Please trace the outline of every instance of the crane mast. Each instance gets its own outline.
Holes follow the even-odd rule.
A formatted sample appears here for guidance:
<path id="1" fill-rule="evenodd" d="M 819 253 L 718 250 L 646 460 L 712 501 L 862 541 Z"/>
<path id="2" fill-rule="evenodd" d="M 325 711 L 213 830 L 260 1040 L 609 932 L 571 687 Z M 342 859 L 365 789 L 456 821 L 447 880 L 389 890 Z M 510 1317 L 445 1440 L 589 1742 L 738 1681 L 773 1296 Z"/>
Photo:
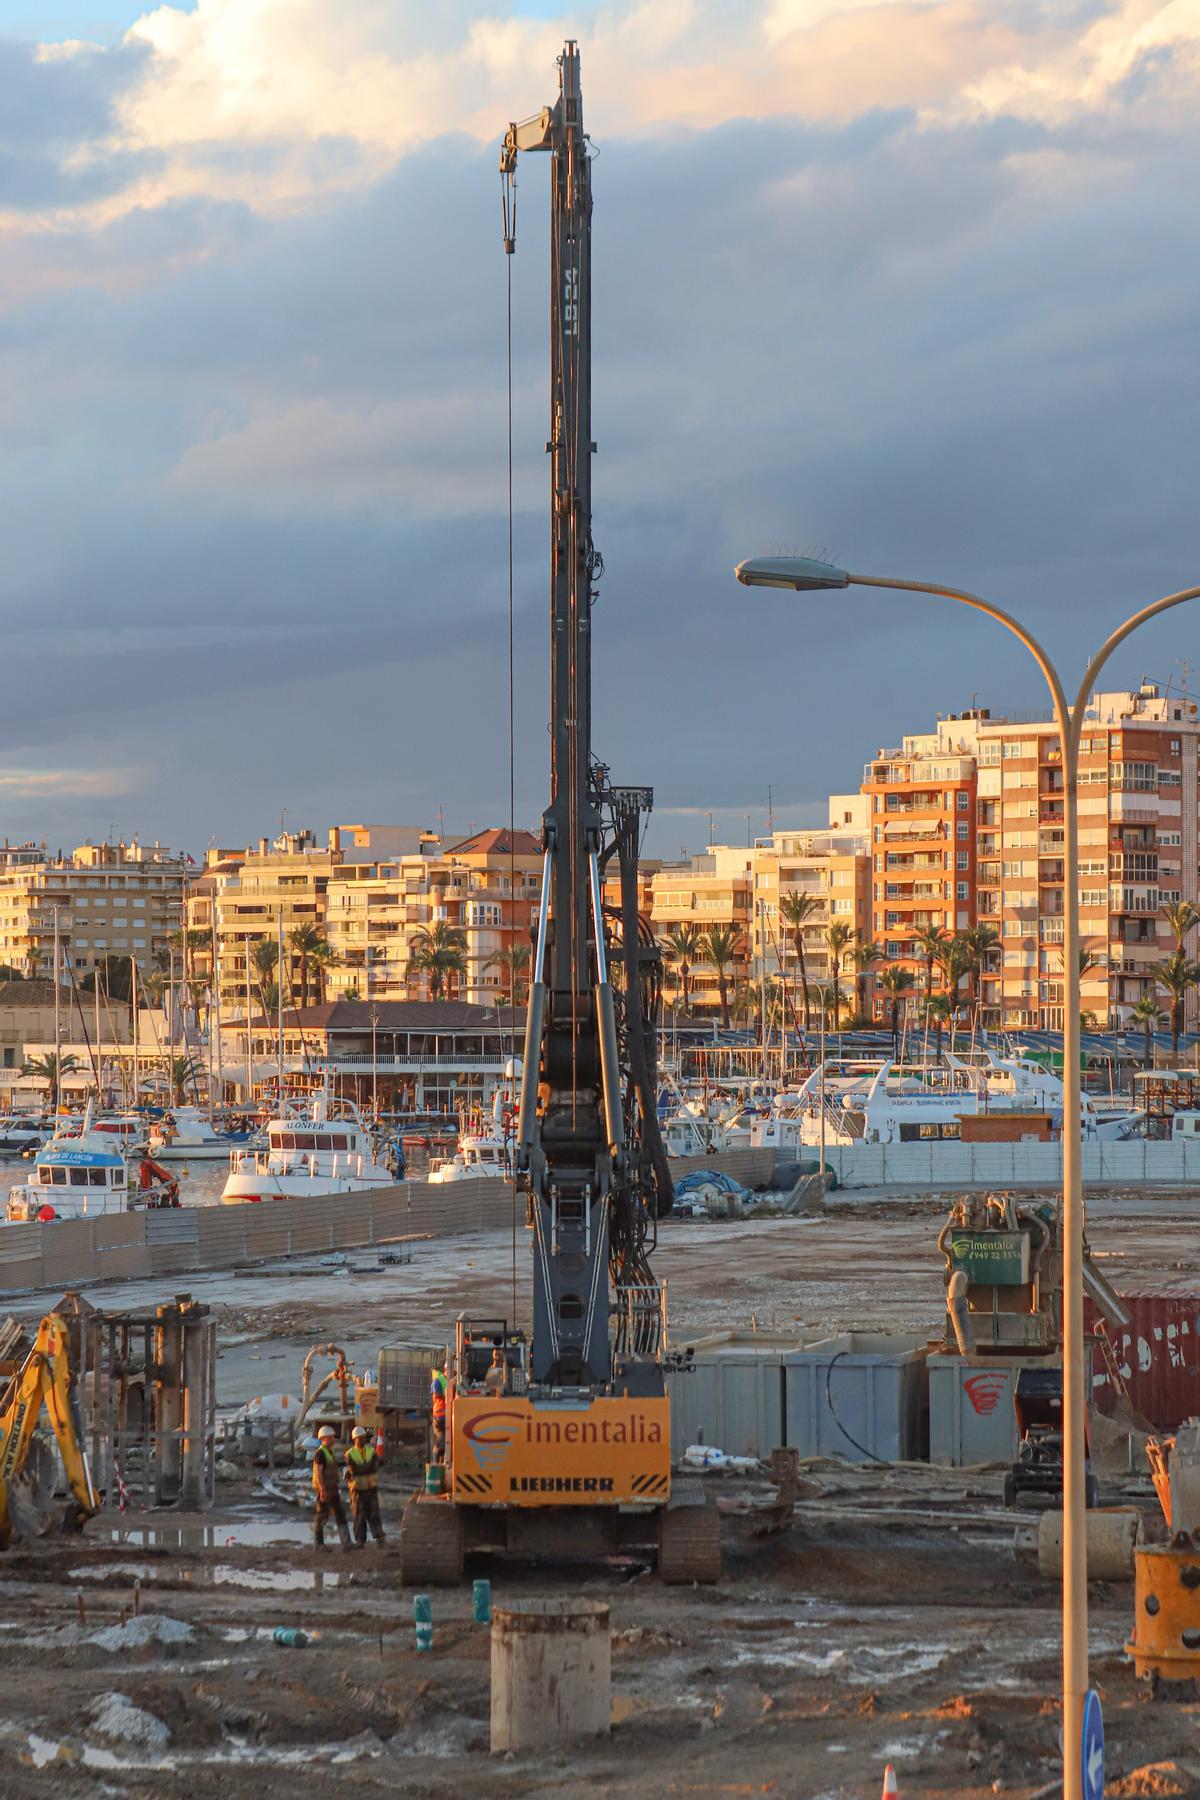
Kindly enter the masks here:
<path id="1" fill-rule="evenodd" d="M 653 802 L 649 789 L 612 789 L 604 766 L 593 761 L 591 739 L 592 609 L 603 564 L 591 537 L 591 158 L 584 128 L 578 46 L 569 40 L 559 60 L 558 103 L 508 130 L 501 150 L 506 252 L 515 249 L 515 173 L 518 153 L 543 150 L 550 155 L 550 380 L 551 762 L 550 801 L 543 817 L 543 877 L 532 966 L 517 1144 L 519 1178 L 529 1197 L 534 1236 L 533 1382 L 556 1387 L 604 1386 L 614 1378 L 609 1325 L 611 1280 L 615 1291 L 616 1345 L 626 1359 L 650 1348 L 658 1302 L 645 1256 L 652 1219 L 671 1199 L 654 1106 L 653 1031 L 644 1001 L 654 984 L 655 950 L 641 941 L 635 902 L 639 817 Z M 615 855 L 622 873 L 620 930 L 606 942 L 602 871 Z M 610 960 L 622 967 L 620 994 L 610 981 Z"/>

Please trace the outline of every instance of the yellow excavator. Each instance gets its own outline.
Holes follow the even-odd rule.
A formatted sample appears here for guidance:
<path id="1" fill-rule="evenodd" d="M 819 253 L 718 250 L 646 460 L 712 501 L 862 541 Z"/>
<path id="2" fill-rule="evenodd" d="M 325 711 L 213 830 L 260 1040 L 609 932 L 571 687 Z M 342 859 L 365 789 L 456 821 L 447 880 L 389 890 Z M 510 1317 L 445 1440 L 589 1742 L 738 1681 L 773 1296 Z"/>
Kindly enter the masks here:
<path id="1" fill-rule="evenodd" d="M 0 1549 L 7 1550 L 11 1542 L 43 1527 L 46 1497 L 31 1484 L 31 1456 L 43 1405 L 57 1440 L 71 1494 L 62 1523 L 63 1532 L 77 1531 L 100 1510 L 76 1415 L 71 1375 L 69 1322 L 58 1312 L 41 1319 L 34 1347 L 0 1396 Z"/>

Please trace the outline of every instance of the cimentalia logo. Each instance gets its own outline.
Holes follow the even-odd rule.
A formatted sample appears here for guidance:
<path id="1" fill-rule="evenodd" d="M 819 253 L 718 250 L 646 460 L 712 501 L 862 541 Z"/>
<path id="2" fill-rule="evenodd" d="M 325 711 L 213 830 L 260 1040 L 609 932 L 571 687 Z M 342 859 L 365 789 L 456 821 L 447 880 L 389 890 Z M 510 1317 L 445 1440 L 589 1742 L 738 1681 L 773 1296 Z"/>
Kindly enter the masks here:
<path id="1" fill-rule="evenodd" d="M 996 1409 L 1009 1384 L 1008 1373 L 995 1372 L 978 1374 L 963 1381 L 963 1388 L 976 1414 L 982 1416 L 990 1416 Z"/>
<path id="2" fill-rule="evenodd" d="M 477 1415 L 466 1423 L 462 1434 L 470 1444 L 479 1468 L 485 1472 L 500 1468 L 507 1458 L 511 1446 L 523 1423 L 523 1415 L 510 1411 L 498 1410 Z"/>

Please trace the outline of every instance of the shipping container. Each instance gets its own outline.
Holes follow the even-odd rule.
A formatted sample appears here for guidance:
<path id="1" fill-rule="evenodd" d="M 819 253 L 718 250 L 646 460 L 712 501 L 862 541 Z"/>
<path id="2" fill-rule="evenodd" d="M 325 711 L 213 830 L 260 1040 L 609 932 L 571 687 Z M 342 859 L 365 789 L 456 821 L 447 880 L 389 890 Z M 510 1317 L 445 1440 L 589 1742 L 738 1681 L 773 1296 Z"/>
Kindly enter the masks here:
<path id="1" fill-rule="evenodd" d="M 1086 1304 L 1087 1327 L 1100 1333 L 1110 1349 L 1099 1343 L 1096 1357 L 1096 1398 L 1102 1409 L 1108 1410 L 1116 1393 L 1124 1388 L 1133 1407 L 1156 1429 L 1171 1432 L 1185 1419 L 1200 1414 L 1200 1284 L 1195 1275 L 1140 1284 L 1136 1280 L 1112 1281 L 1132 1314 L 1131 1324 L 1124 1329 L 1101 1322 L 1090 1300 Z"/>
<path id="2" fill-rule="evenodd" d="M 934 1353 L 928 1359 L 929 1425 L 929 1455 L 931 1463 L 954 1466 L 1009 1465 L 1016 1459 L 1019 1438 L 1015 1406 L 1017 1374 L 1023 1367 L 1061 1367 L 1060 1357 L 1009 1355 L 962 1357 L 956 1354 Z"/>

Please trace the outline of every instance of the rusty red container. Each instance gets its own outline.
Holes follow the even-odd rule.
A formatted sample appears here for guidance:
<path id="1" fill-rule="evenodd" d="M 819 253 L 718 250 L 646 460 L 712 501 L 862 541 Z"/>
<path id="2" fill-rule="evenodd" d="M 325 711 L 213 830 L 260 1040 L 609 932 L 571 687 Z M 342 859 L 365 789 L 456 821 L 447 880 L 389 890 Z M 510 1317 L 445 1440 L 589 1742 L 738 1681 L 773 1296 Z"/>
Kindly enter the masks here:
<path id="1" fill-rule="evenodd" d="M 1085 1317 L 1088 1330 L 1099 1331 L 1108 1339 L 1118 1373 L 1133 1406 L 1158 1430 L 1173 1431 L 1185 1418 L 1200 1415 L 1200 1296 L 1195 1275 L 1141 1286 L 1131 1281 L 1120 1290 L 1133 1319 L 1126 1329 L 1102 1323 L 1091 1301 L 1086 1301 Z M 1105 1411 L 1116 1386 L 1102 1344 L 1095 1355 L 1095 1394 L 1101 1409 Z"/>

